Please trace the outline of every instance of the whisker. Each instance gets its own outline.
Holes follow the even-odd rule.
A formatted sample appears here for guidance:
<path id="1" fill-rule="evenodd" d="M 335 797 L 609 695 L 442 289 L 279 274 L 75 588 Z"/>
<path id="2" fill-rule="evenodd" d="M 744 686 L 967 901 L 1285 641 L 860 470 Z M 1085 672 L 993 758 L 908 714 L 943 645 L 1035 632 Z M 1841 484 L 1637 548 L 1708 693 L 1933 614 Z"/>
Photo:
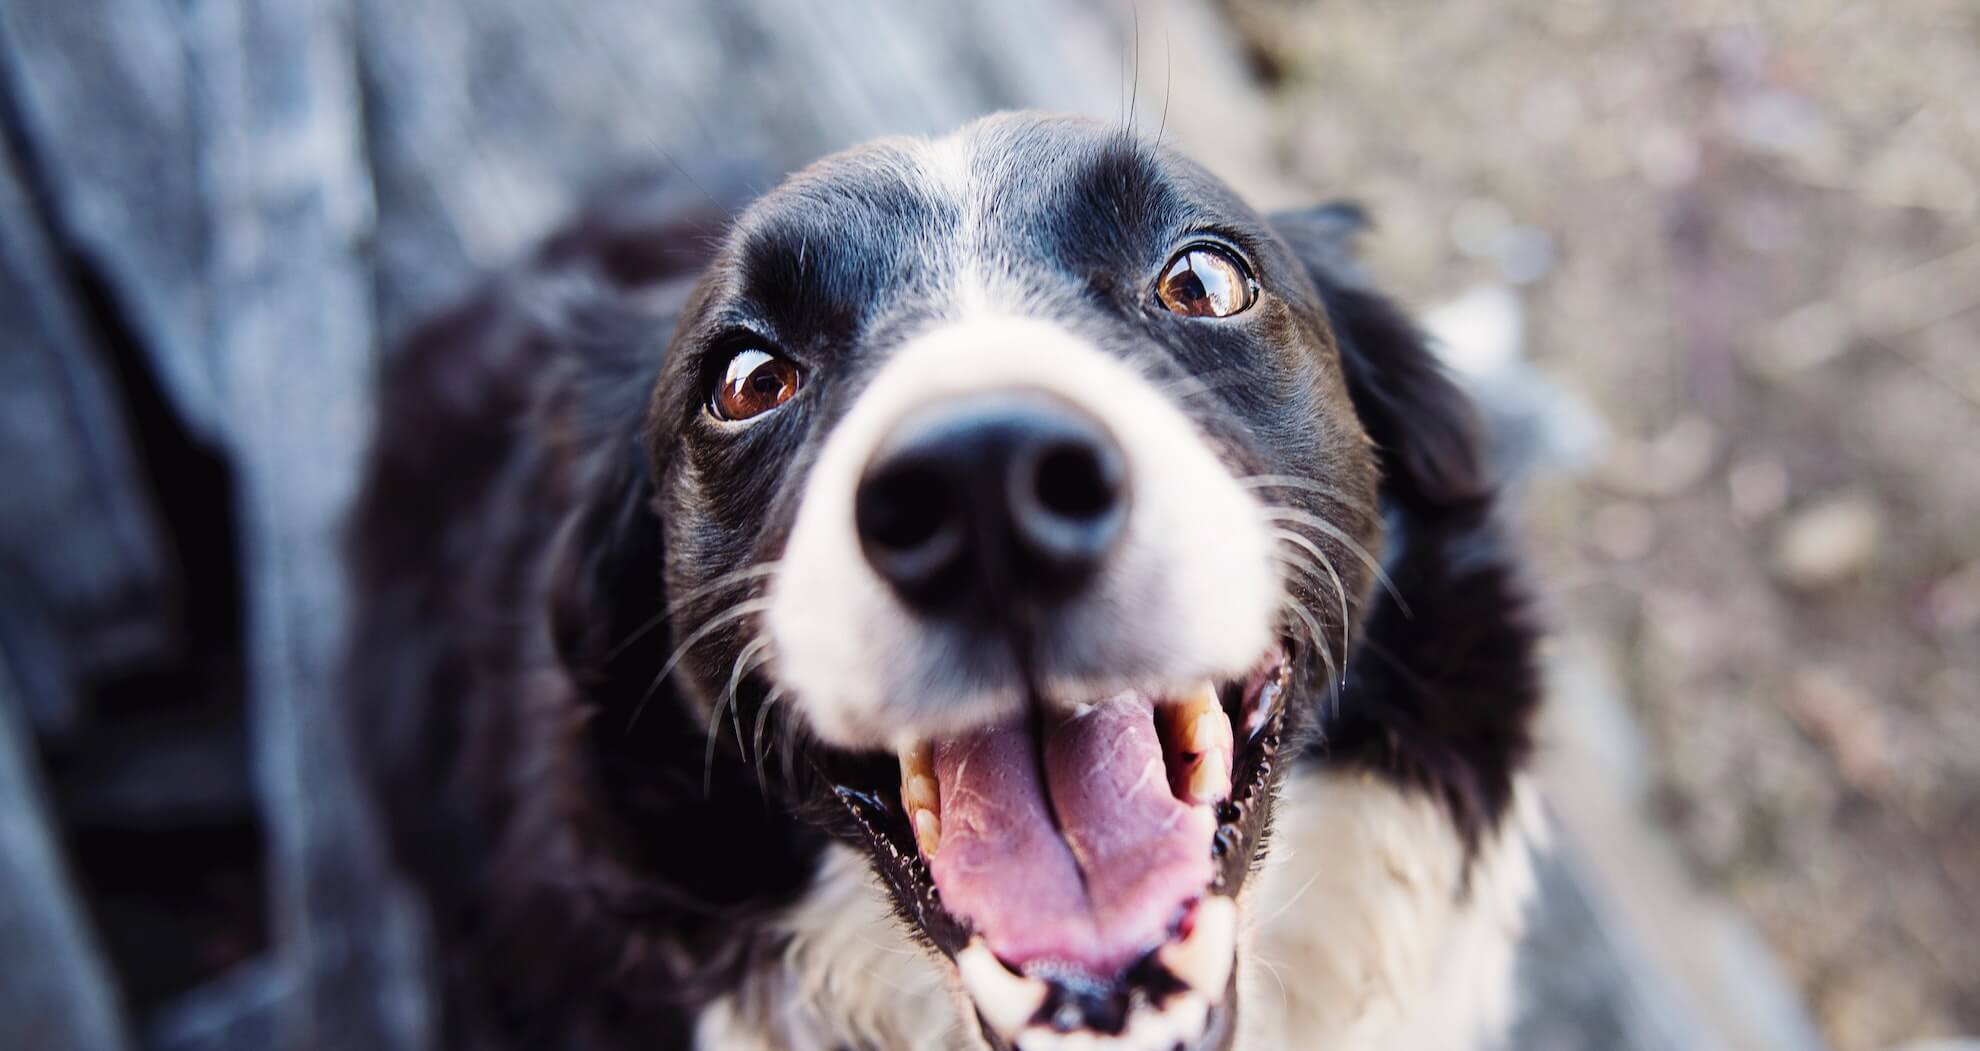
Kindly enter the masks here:
<path id="1" fill-rule="evenodd" d="M 753 640 L 738 651 L 725 691 L 731 710 L 734 731 L 739 751 L 744 748 L 737 692 L 742 676 L 759 662 L 753 659 L 768 649 L 771 641 L 767 635 L 759 633 Z"/>
<path id="2" fill-rule="evenodd" d="M 767 786 L 763 763 L 764 755 L 763 736 L 772 707 L 785 696 L 784 688 L 780 685 L 772 688 L 760 704 L 752 740 L 752 749 L 760 794 L 767 798 Z"/>
<path id="3" fill-rule="evenodd" d="M 712 767 L 719 737 L 717 728 L 725 707 L 729 705 L 729 698 L 723 697 L 714 708 L 707 727 L 702 786 L 704 799 L 712 797 Z"/>
<path id="4" fill-rule="evenodd" d="M 1289 994 L 1277 965 L 1271 960 L 1259 953 L 1254 953 L 1252 958 L 1264 965 L 1273 978 L 1279 989 L 1281 997 L 1282 1018 L 1289 1021 L 1290 1011 Z"/>
<path id="5" fill-rule="evenodd" d="M 781 561 L 771 561 L 757 564 L 724 574 L 706 582 L 670 601 L 664 609 L 644 622 L 608 653 L 607 662 L 614 660 L 646 634 L 688 605 L 731 585 L 756 577 L 772 574 L 781 567 Z"/>
<path id="6" fill-rule="evenodd" d="M 1163 23 L 1165 58 L 1164 99 L 1155 144 L 1158 150 L 1166 130 L 1166 123 L 1171 101 L 1173 85 L 1173 62 L 1172 35 L 1168 15 L 1166 11 L 1162 19 Z"/>
<path id="7" fill-rule="evenodd" d="M 1330 685 L 1340 677 L 1340 672 L 1330 649 L 1323 640 L 1324 633 L 1312 616 L 1302 606 L 1295 602 L 1288 602 L 1285 608 L 1302 621 L 1309 631 L 1315 648 L 1320 654 L 1328 672 Z"/>
<path id="8" fill-rule="evenodd" d="M 925 958 L 925 954 L 918 951 L 897 948 L 879 943 L 867 938 L 861 937 L 860 941 L 869 947 L 891 954 L 908 957 Z"/>
<path id="9" fill-rule="evenodd" d="M 636 724 L 650 700 L 691 648 L 725 625 L 741 618 L 766 611 L 771 605 L 770 599 L 758 597 L 739 602 L 705 621 L 680 644 L 655 676 L 628 721 L 628 731 Z"/>
<path id="10" fill-rule="evenodd" d="M 1260 927 L 1268 927 L 1282 915 L 1294 906 L 1314 885 L 1324 872 L 1316 871 L 1288 900 L 1279 906 L 1274 912 L 1259 923 Z"/>
<path id="11" fill-rule="evenodd" d="M 1328 498 L 1338 503 L 1346 504 L 1351 502 L 1343 490 L 1318 481 L 1291 475 L 1264 474 L 1242 477 L 1237 480 L 1240 485 L 1252 489 L 1287 488 L 1302 489 Z"/>
<path id="12" fill-rule="evenodd" d="M 1129 136 L 1133 136 L 1138 100 L 1139 63 L 1140 55 L 1140 35 L 1139 4 L 1130 3 L 1130 12 L 1132 20 L 1132 87 L 1127 111 L 1126 130 Z"/>
<path id="13" fill-rule="evenodd" d="M 1329 700 L 1337 710 L 1332 714 L 1338 714 L 1338 700 L 1341 688 L 1345 687 L 1345 671 L 1334 663 L 1331 653 L 1327 648 L 1316 643 L 1314 647 L 1320 651 L 1322 659 L 1328 670 L 1329 680 L 1327 690 Z M 1298 560 L 1278 554 L 1277 559 L 1287 566 L 1303 572 L 1317 579 L 1318 571 Z M 1319 630 L 1317 623 L 1309 617 L 1301 618 L 1307 622 L 1309 633 Z M 1289 611 L 1300 610 L 1297 602 L 1289 599 L 1288 604 Z M 1346 659 L 1344 651 L 1342 661 Z"/>
<path id="14" fill-rule="evenodd" d="M 779 753 L 780 767 L 783 783 L 787 786 L 794 784 L 796 780 L 795 761 L 799 751 L 797 744 L 804 731 L 797 721 L 789 718 L 780 721 L 781 736 L 785 739 L 785 746 Z"/>
<path id="15" fill-rule="evenodd" d="M 1324 569 L 1338 595 L 1341 607 L 1342 651 L 1342 660 L 1346 661 L 1349 648 L 1349 606 L 1343 583 L 1333 563 L 1321 549 L 1304 536 L 1284 529 L 1275 528 L 1271 531 L 1276 538 L 1301 548 L 1312 555 Z"/>
<path id="16" fill-rule="evenodd" d="M 1337 541 L 1368 566 L 1378 581 L 1397 603 L 1406 618 L 1414 619 L 1407 602 L 1378 560 L 1360 544 L 1339 527 L 1321 517 L 1287 507 L 1267 505 L 1263 511 L 1269 519 L 1312 528 Z"/>
<path id="17" fill-rule="evenodd" d="M 1288 611 L 1301 620 L 1313 642 L 1314 648 L 1319 651 L 1328 675 L 1327 696 L 1323 702 L 1331 708 L 1331 715 L 1338 716 L 1341 693 L 1346 685 L 1345 671 L 1348 659 L 1347 626 L 1344 620 L 1342 632 L 1343 648 L 1337 665 L 1330 650 L 1320 640 L 1324 632 L 1312 615 L 1295 599 L 1289 595 L 1285 604 Z M 1318 581 L 1320 571 L 1293 553 L 1275 549 L 1271 554 L 1272 558 L 1306 575 L 1309 579 Z"/>

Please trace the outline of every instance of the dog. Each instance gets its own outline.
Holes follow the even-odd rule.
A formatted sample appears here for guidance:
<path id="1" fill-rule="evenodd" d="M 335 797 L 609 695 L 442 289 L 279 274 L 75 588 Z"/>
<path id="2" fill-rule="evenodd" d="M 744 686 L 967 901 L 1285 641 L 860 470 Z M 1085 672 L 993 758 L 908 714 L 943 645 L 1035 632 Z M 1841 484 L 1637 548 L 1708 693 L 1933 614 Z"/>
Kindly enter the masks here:
<path id="1" fill-rule="evenodd" d="M 1539 692 L 1533 614 L 1482 463 L 1474 414 L 1416 328 L 1369 283 L 1350 252 L 1363 217 L 1346 204 L 1264 216 L 1176 151 L 1079 118 L 1003 113 L 935 139 L 884 139 L 816 162 L 740 210 L 620 193 L 412 334 L 385 367 L 379 427 L 351 532 L 356 614 L 346 686 L 356 742 L 395 856 L 431 914 L 448 1048 L 919 1049 L 1486 1048 L 1504 1038 L 1536 826 L 1525 769 Z"/>

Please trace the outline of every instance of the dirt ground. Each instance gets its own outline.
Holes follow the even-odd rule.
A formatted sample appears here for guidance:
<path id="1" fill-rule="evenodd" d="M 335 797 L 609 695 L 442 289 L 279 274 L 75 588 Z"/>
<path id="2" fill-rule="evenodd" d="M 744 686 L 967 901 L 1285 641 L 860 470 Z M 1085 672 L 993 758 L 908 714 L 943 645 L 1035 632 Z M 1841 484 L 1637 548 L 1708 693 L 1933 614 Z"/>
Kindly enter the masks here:
<path id="1" fill-rule="evenodd" d="M 1360 197 L 1379 223 L 1369 246 L 1376 273 L 1419 306 L 1486 284 L 1512 288 L 1525 308 L 1529 356 L 1595 407 L 1610 439 L 1584 477 L 1544 486 L 1529 511 L 1555 617 L 1603 639 L 1653 750 L 1662 812 L 1698 876 L 1748 912 L 1798 983 L 1838 1051 L 1872 1051 L 1927 1037 L 1980 1033 L 1980 225 L 1980 8 L 1970 0 L 1619 3 L 1428 0 L 1303 4 L 1288 0 L 1229 0 L 1229 10 L 1274 88 L 1284 161 L 1319 193 Z"/>

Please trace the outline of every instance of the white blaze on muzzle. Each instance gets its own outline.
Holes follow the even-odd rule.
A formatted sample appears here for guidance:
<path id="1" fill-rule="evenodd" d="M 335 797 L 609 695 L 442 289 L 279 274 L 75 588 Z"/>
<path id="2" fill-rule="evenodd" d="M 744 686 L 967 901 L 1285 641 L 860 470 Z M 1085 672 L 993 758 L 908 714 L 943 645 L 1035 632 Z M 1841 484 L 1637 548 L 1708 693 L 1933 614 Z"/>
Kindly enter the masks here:
<path id="1" fill-rule="evenodd" d="M 1129 688 L 1157 688 L 1241 675 L 1271 643 L 1281 587 L 1259 503 L 1217 456 L 1205 436 L 1167 395 L 1125 363 L 1049 320 L 990 316 L 942 323 L 912 339 L 888 361 L 829 437 L 808 477 L 766 617 L 776 678 L 823 740 L 845 748 L 876 748 L 977 727 L 1017 711 L 1023 701 L 1015 681 L 978 681 L 963 672 L 967 640 L 915 616 L 864 560 L 855 525 L 855 493 L 874 453 L 908 414 L 951 400 L 1005 391 L 1037 393 L 1061 400 L 1097 420 L 1117 440 L 1134 492 L 1120 542 L 1096 577 L 1053 613 L 1041 642 L 1040 684 L 1053 699 L 1070 705 Z"/>

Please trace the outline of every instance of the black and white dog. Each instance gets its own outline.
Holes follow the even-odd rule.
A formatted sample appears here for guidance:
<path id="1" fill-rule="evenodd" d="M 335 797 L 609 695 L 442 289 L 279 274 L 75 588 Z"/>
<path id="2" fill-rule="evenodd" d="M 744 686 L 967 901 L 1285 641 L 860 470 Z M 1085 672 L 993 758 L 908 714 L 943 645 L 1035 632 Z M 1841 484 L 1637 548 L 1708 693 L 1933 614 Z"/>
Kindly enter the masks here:
<path id="1" fill-rule="evenodd" d="M 1363 282 L 1345 250 L 1360 218 L 1345 206 L 1262 218 L 1190 161 L 1112 129 L 1072 119 L 1003 114 L 936 140 L 884 140 L 821 161 L 730 218 L 607 205 L 552 240 L 533 261 L 423 328 L 391 364 L 353 552 L 359 599 L 349 700 L 396 853 L 431 907 L 446 992 L 446 1046 L 473 1048 L 1183 1048 L 1478 1049 L 1501 1039 L 1530 868 L 1524 764 L 1538 691 L 1532 632 L 1468 410 L 1412 326 Z"/>

